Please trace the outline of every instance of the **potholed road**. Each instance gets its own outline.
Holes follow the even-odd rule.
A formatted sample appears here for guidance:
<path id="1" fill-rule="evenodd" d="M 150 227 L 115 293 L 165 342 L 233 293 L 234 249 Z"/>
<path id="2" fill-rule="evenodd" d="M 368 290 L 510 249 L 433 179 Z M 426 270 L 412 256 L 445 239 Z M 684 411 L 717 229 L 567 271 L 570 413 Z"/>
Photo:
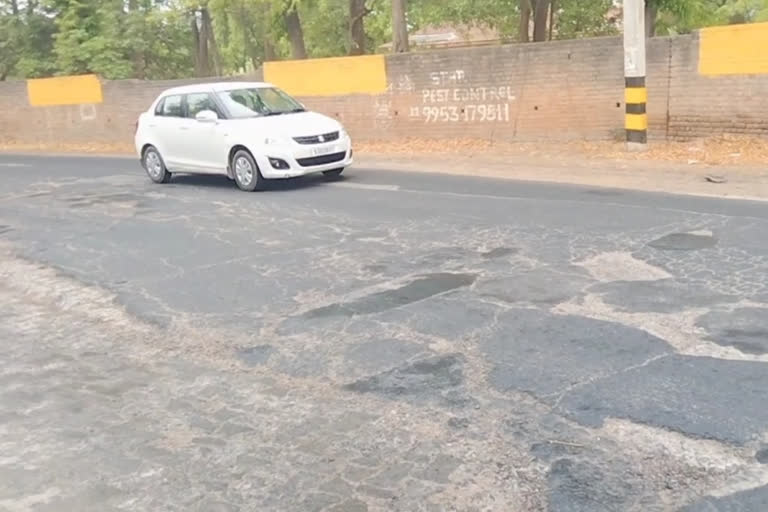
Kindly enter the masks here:
<path id="1" fill-rule="evenodd" d="M 178 177 L 169 185 L 151 185 L 133 159 L 2 156 L 0 163 L 0 511 L 404 511 L 766 511 L 768 503 L 768 204 L 603 189 L 354 169 L 339 183 L 312 178 L 276 184 L 264 193 L 243 194 L 224 178 Z"/>

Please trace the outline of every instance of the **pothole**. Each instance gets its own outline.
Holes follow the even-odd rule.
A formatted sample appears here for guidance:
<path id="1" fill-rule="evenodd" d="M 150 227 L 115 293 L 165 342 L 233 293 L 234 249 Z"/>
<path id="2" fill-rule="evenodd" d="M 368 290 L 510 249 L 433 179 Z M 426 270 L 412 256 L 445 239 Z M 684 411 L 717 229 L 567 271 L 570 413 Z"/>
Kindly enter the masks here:
<path id="1" fill-rule="evenodd" d="M 304 316 L 312 318 L 374 314 L 429 298 L 435 295 L 470 285 L 475 281 L 476 275 L 472 274 L 450 273 L 435 273 L 422 276 L 400 287 L 370 294 L 349 302 L 332 304 L 327 306 L 308 311 Z"/>
<path id="2" fill-rule="evenodd" d="M 661 250 L 669 250 L 688 251 L 699 250 L 713 247 L 717 244 L 717 240 L 710 232 L 690 232 L 686 233 L 674 233 L 661 237 L 646 244 L 650 247 Z"/>

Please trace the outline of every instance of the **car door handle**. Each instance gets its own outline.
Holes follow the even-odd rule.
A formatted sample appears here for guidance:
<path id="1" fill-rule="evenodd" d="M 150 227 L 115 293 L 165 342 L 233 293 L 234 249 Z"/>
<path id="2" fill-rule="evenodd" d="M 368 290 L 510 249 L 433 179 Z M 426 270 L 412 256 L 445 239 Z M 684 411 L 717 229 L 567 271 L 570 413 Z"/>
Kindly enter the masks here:
<path id="1" fill-rule="evenodd" d="M 186 130 L 190 129 L 187 127 L 183 127 L 183 126 L 178 129 L 182 130 Z"/>

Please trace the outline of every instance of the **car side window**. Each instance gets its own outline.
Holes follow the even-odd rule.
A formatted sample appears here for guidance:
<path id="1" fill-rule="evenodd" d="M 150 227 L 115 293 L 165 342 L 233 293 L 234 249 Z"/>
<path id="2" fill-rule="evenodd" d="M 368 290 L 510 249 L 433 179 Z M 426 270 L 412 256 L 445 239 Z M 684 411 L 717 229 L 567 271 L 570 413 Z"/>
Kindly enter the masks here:
<path id="1" fill-rule="evenodd" d="M 191 118 L 195 118 L 198 113 L 205 110 L 210 110 L 216 113 L 220 118 L 221 115 L 213 100 L 213 99 L 209 93 L 193 93 L 187 95 L 187 117 Z"/>
<path id="2" fill-rule="evenodd" d="M 154 113 L 156 116 L 163 116 L 162 111 L 164 106 L 165 100 L 165 98 L 162 98 L 157 104 L 155 108 Z"/>
<path id="3" fill-rule="evenodd" d="M 158 106 L 159 111 L 158 115 L 166 117 L 183 117 L 183 104 L 181 95 L 175 95 L 164 98 Z"/>

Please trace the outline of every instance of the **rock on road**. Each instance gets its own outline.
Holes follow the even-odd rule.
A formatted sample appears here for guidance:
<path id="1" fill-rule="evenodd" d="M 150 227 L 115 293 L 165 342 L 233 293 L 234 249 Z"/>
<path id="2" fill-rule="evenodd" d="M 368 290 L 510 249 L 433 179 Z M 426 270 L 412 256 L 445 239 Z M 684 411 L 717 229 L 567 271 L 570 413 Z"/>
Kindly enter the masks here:
<path id="1" fill-rule="evenodd" d="M 245 194 L 224 178 L 178 176 L 168 185 L 152 185 L 132 159 L 1 156 L 0 166 L 0 511 L 278 511 L 553 511 L 768 511 L 768 206 L 764 203 L 707 199 L 616 190 L 354 169 L 338 183 L 312 178 L 274 184 L 265 193 Z"/>

